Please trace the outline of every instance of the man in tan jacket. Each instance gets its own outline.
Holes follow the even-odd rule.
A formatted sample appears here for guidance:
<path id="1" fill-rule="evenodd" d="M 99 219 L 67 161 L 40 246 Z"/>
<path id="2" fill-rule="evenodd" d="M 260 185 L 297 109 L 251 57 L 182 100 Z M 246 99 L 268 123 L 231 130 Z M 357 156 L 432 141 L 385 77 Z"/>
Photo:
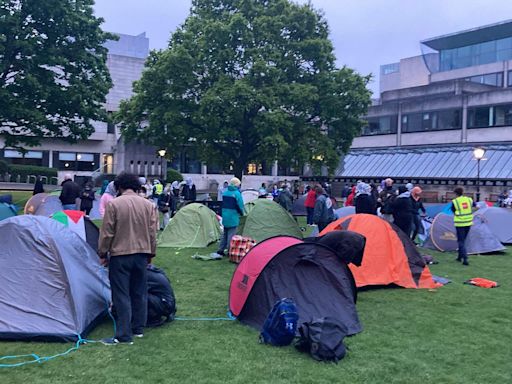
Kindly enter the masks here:
<path id="1" fill-rule="evenodd" d="M 143 337 L 143 329 L 146 323 L 147 313 L 147 288 L 146 267 L 148 258 L 154 257 L 156 252 L 156 237 L 158 225 L 158 216 L 155 206 L 150 202 L 137 194 L 140 187 L 138 176 L 127 173 L 121 173 L 116 179 L 114 183 L 119 196 L 107 204 L 100 234 L 98 252 L 103 265 L 109 265 L 109 276 L 112 294 L 112 301 L 117 313 L 115 338 L 103 339 L 103 344 L 112 345 L 120 343 L 133 343 L 132 337 Z"/>

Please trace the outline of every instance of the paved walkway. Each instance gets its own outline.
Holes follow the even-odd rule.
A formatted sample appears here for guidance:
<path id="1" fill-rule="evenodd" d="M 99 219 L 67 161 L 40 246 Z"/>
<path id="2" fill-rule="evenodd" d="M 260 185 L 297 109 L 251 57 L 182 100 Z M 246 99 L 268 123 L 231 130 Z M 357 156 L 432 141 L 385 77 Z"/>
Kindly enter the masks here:
<path id="1" fill-rule="evenodd" d="M 22 183 L 0 182 L 0 190 L 18 190 L 29 191 L 33 190 L 34 186 L 34 184 Z M 46 191 L 51 191 L 56 189 L 60 187 L 56 185 L 44 185 L 45 192 Z"/>

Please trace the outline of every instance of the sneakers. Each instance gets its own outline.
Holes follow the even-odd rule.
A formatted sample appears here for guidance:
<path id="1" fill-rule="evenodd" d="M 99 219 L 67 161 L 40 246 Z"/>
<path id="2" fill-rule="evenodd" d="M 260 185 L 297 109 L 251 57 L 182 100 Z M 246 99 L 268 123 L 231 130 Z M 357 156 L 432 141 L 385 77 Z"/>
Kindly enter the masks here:
<path id="1" fill-rule="evenodd" d="M 133 334 L 134 337 L 139 338 L 143 338 L 144 336 L 144 334 L 142 333 L 137 333 Z"/>
<path id="2" fill-rule="evenodd" d="M 467 260 L 464 260 L 462 263 L 463 265 L 468 266 L 469 264 Z"/>
<path id="3" fill-rule="evenodd" d="M 101 340 L 101 343 L 105 345 L 114 345 L 121 344 L 128 345 L 132 345 L 134 344 L 133 341 L 128 341 L 124 342 L 120 341 L 116 338 L 106 338 Z"/>

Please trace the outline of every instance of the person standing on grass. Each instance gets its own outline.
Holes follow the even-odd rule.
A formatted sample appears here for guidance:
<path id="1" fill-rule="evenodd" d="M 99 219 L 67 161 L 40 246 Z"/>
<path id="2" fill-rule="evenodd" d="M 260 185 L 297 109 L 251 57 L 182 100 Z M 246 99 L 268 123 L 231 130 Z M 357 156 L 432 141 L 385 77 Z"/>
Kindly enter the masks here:
<path id="1" fill-rule="evenodd" d="M 77 210 L 77 206 L 76 201 L 80 194 L 80 189 L 79 185 L 75 183 L 72 179 L 72 174 L 67 174 L 64 176 L 64 180 L 61 185 L 62 186 L 62 190 L 60 194 L 59 198 L 63 206 L 63 210 Z"/>
<path id="2" fill-rule="evenodd" d="M 411 238 L 414 241 L 419 232 L 422 227 L 422 223 L 419 212 L 420 210 L 424 216 L 426 214 L 426 210 L 421 199 L 422 188 L 418 187 L 413 187 L 411 191 L 411 196 L 413 208 L 413 229 L 412 233 Z"/>
<path id="3" fill-rule="evenodd" d="M 229 255 L 229 249 L 232 237 L 236 234 L 238 225 L 240 224 L 240 217 L 244 215 L 244 203 L 239 189 L 241 184 L 240 180 L 234 176 L 230 181 L 227 191 L 223 193 L 222 206 L 222 221 L 224 228 L 223 235 L 217 253 L 221 256 L 225 256 L 224 250 L 227 249 Z"/>
<path id="4" fill-rule="evenodd" d="M 100 199 L 99 210 L 100 215 L 103 219 L 104 216 L 107 204 L 117 196 L 117 191 L 114 184 L 114 181 L 111 181 L 107 186 L 106 190 L 105 190 Z"/>
<path id="5" fill-rule="evenodd" d="M 101 259 L 102 265 L 109 266 L 109 277 L 113 304 L 116 310 L 116 332 L 114 337 L 102 340 L 105 345 L 114 345 L 120 343 L 133 344 L 133 337 L 143 337 L 143 331 L 147 318 L 147 289 L 146 266 L 148 262 L 156 254 L 156 237 L 158 226 L 158 217 L 156 209 L 152 203 L 138 195 L 140 184 L 137 176 L 129 173 L 121 173 L 115 180 L 115 186 L 120 196 L 113 200 L 107 205 L 100 233 L 98 253 Z"/>
<path id="6" fill-rule="evenodd" d="M 162 194 L 159 196 L 158 205 L 158 209 L 162 214 L 162 220 L 160 226 L 160 231 L 164 230 L 168 223 L 170 219 L 172 211 L 174 197 L 169 184 L 164 189 Z"/>
<path id="7" fill-rule="evenodd" d="M 313 216 L 316 199 L 316 193 L 314 189 L 314 187 L 307 192 L 306 198 L 304 204 L 305 207 L 307 212 L 307 225 L 313 225 Z"/>
<path id="8" fill-rule="evenodd" d="M 87 182 L 84 187 L 85 188 L 81 191 L 80 198 L 80 211 L 85 212 L 86 216 L 90 216 L 89 215 L 93 207 L 93 203 L 95 199 L 95 192 L 91 183 Z"/>
<path id="9" fill-rule="evenodd" d="M 455 260 L 460 262 L 464 265 L 469 265 L 468 261 L 468 257 L 465 244 L 466 239 L 473 223 L 473 208 L 476 206 L 473 200 L 469 197 L 463 195 L 464 192 L 462 187 L 458 187 L 453 190 L 457 197 L 452 200 L 451 210 L 454 212 L 454 225 L 456 229 L 458 246 L 458 256 Z"/>
<path id="10" fill-rule="evenodd" d="M 39 193 L 44 193 L 44 190 L 43 183 L 40 176 L 37 176 L 36 179 L 33 191 L 33 195 L 35 195 Z"/>
<path id="11" fill-rule="evenodd" d="M 328 197 L 324 189 L 320 185 L 316 185 L 314 189 L 316 194 L 316 198 L 313 216 L 313 222 L 318 225 L 319 233 L 330 223 L 335 219 L 332 200 Z"/>
<path id="12" fill-rule="evenodd" d="M 355 214 L 369 214 L 376 215 L 376 202 L 371 194 L 371 187 L 367 184 L 362 182 L 356 185 L 355 210 Z"/>
<path id="13" fill-rule="evenodd" d="M 400 186 L 398 190 L 399 195 L 395 198 L 393 202 L 391 207 L 391 211 L 393 216 L 393 223 L 399 227 L 408 237 L 410 237 L 413 220 L 413 205 L 410 193 L 405 186 Z"/>

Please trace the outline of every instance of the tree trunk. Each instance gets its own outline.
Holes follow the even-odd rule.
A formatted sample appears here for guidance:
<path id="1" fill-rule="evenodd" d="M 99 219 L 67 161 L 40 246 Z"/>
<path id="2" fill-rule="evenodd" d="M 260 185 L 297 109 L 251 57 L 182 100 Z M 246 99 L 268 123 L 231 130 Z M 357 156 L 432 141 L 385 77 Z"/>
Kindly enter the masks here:
<path id="1" fill-rule="evenodd" d="M 240 159 L 235 159 L 233 166 L 233 168 L 234 176 L 242 180 L 243 172 L 246 166 L 245 162 L 246 163 L 244 159 L 242 159 L 238 158 Z"/>

